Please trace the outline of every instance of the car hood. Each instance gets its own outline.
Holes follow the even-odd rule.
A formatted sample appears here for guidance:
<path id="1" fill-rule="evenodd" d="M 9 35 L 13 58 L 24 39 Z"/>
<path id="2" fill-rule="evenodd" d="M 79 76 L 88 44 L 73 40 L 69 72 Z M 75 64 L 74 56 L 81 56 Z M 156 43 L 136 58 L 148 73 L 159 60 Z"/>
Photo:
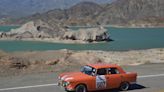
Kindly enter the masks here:
<path id="1" fill-rule="evenodd" d="M 87 75 L 81 72 L 73 72 L 69 73 L 64 73 L 59 76 L 61 80 L 66 81 L 72 81 L 84 79 L 90 76 L 88 75 Z"/>

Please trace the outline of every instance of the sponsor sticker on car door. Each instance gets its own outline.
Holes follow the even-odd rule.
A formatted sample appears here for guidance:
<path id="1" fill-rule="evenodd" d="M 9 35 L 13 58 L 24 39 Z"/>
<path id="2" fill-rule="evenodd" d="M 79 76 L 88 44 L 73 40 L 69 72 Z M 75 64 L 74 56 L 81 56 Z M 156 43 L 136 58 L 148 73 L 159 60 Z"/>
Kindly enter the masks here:
<path id="1" fill-rule="evenodd" d="M 96 88 L 98 89 L 102 89 L 106 88 L 106 79 L 105 75 L 97 75 L 96 78 Z"/>

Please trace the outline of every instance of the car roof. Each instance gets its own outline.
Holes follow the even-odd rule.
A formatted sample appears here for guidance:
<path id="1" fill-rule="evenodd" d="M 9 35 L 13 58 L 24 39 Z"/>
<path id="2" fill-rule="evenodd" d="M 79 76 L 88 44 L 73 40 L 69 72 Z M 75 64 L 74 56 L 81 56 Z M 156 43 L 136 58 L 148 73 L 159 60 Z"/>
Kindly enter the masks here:
<path id="1" fill-rule="evenodd" d="M 89 64 L 87 65 L 97 69 L 104 68 L 116 67 L 120 67 L 118 65 L 114 64 Z"/>

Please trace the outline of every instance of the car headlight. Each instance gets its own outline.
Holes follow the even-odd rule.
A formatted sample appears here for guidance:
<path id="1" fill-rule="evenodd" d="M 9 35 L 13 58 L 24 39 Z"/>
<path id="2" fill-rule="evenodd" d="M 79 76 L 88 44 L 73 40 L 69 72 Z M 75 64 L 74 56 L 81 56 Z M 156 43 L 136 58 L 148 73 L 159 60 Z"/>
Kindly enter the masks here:
<path id="1" fill-rule="evenodd" d="M 61 80 L 61 77 L 59 75 L 58 79 Z"/>
<path id="2" fill-rule="evenodd" d="M 65 82 L 67 81 L 63 82 L 63 86 L 65 87 L 69 85 L 71 83 L 69 82 Z"/>

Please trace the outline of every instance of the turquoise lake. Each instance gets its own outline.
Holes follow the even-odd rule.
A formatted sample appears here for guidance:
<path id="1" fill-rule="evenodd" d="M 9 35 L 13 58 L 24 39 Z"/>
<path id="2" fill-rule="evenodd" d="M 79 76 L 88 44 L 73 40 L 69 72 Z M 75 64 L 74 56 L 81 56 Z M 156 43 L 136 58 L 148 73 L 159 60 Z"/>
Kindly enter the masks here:
<path id="1" fill-rule="evenodd" d="M 0 49 L 6 51 L 25 51 L 46 50 L 57 50 L 61 49 L 80 50 L 95 50 L 114 51 L 119 51 L 134 50 L 143 49 L 160 48 L 164 48 L 164 28 L 114 28 L 110 27 L 111 28 L 108 28 L 111 38 L 115 41 L 103 43 L 82 44 L 70 44 L 52 43 L 40 42 L 22 41 L 0 41 Z M 2 27 L 0 27 L 0 31 L 8 31 L 12 28 L 16 28 L 17 27 L 4 26 Z"/>

